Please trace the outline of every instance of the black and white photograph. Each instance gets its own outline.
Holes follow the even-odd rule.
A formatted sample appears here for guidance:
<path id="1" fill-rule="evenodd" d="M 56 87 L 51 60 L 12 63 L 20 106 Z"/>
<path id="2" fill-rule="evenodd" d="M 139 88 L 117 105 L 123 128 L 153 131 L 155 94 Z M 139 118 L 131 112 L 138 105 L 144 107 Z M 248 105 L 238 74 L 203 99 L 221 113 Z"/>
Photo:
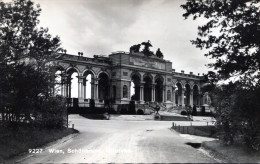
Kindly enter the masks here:
<path id="1" fill-rule="evenodd" d="M 19 163 L 260 163 L 260 0 L 0 0 L 0 164 Z"/>

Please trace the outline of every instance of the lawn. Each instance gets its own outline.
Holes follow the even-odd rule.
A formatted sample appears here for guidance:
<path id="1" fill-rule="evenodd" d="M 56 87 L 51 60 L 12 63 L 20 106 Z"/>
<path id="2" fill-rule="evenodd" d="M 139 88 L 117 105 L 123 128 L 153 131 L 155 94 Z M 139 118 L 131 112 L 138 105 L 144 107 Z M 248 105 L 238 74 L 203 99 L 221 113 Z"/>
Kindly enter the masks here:
<path id="1" fill-rule="evenodd" d="M 0 124 L 0 159 L 7 159 L 24 152 L 28 152 L 28 149 L 34 149 L 61 138 L 66 136 L 70 134 L 79 132 L 75 130 L 70 128 L 56 129 L 36 128 L 34 127 L 29 127 L 25 124 L 17 126 L 11 128 L 10 126 L 3 126 L 3 124 Z"/>

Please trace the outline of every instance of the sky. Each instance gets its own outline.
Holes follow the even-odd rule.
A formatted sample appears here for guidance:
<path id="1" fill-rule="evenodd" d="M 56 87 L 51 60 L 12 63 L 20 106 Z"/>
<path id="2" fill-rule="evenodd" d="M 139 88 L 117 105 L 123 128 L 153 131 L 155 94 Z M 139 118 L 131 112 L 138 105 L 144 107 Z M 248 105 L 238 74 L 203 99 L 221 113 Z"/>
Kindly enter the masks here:
<path id="1" fill-rule="evenodd" d="M 193 72 L 195 74 L 208 73 L 208 68 L 204 65 L 210 62 L 203 54 L 207 51 L 202 51 L 189 42 L 197 37 L 197 27 L 206 22 L 202 20 L 195 21 L 190 18 L 186 20 L 182 16 L 184 10 L 179 6 L 185 3 L 185 0 L 32 0 L 41 5 L 42 11 L 40 17 L 40 26 L 49 28 L 49 32 L 54 36 L 58 35 L 61 39 L 63 48 L 67 50 L 67 53 L 77 55 L 79 51 L 84 53 L 84 56 L 91 57 L 94 55 L 110 55 L 112 52 L 121 51 L 129 52 L 129 47 L 135 44 L 150 40 L 153 46 L 151 50 L 155 52 L 159 47 L 164 55 L 164 59 L 169 60 L 173 63 L 173 68 L 178 72 L 185 71 L 185 73 Z"/>

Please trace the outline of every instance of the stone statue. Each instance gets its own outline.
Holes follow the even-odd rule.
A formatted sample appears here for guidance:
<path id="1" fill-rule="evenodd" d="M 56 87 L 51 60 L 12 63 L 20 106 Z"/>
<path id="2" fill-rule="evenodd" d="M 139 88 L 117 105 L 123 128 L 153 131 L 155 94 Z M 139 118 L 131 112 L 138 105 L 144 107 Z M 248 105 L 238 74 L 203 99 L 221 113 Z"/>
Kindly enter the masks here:
<path id="1" fill-rule="evenodd" d="M 138 45 L 134 45 L 130 47 L 130 53 L 136 53 L 140 52 L 140 50 L 141 44 L 136 44 Z"/>
<path id="2" fill-rule="evenodd" d="M 163 58 L 163 54 L 160 50 L 160 49 L 159 47 L 156 53 L 156 56 L 159 58 Z"/>
<path id="3" fill-rule="evenodd" d="M 142 52 L 147 56 L 152 56 L 153 54 L 153 52 L 149 50 L 151 49 L 148 47 L 152 47 L 152 43 L 151 45 L 150 40 L 147 41 L 149 42 L 142 42 L 141 45 L 144 45 L 144 48 Z"/>

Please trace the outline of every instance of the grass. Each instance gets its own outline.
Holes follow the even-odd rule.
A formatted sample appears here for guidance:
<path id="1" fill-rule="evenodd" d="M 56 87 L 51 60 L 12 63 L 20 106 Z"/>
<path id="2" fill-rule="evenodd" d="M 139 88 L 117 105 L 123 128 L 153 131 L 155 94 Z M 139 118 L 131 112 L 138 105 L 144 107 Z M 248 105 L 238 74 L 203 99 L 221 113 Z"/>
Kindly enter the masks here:
<path id="1" fill-rule="evenodd" d="M 208 137 L 212 137 L 217 138 L 218 136 L 216 127 L 212 126 L 177 126 L 172 129 L 177 130 L 175 131 L 179 132 L 183 134 L 188 134 L 201 136 Z"/>
<path id="2" fill-rule="evenodd" d="M 202 143 L 202 147 L 206 149 L 214 156 L 218 158 L 224 160 L 221 162 L 230 163 L 260 163 L 260 151 L 255 151 L 249 150 L 245 144 L 246 143 L 240 142 L 238 142 L 232 145 L 226 145 L 220 140 L 216 140 L 214 141 L 207 141 Z"/>
<path id="3" fill-rule="evenodd" d="M 78 132 L 78 131 L 69 128 L 57 129 L 45 129 L 43 128 L 41 129 L 33 127 L 29 127 L 25 124 L 13 127 L 6 127 L 0 124 L 0 162 L 2 157 L 2 159 L 8 159 L 16 155 L 18 155 L 25 152 L 28 152 L 28 149 L 32 149 L 37 148 L 51 142 L 66 136 L 70 134 Z"/>

